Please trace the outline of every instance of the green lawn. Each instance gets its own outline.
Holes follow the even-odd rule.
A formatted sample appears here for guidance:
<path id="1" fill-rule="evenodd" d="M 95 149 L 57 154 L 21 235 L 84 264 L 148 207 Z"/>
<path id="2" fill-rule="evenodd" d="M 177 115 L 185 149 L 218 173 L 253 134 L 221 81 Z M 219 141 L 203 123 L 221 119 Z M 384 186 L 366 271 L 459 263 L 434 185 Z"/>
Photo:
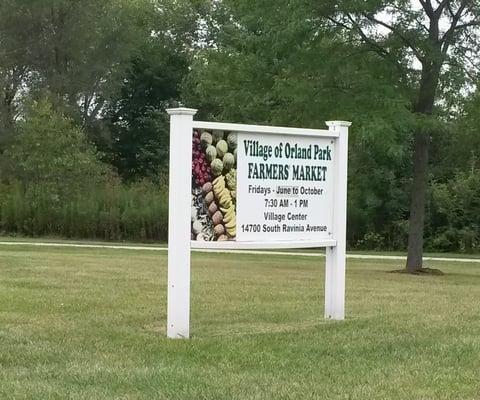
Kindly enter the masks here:
<path id="1" fill-rule="evenodd" d="M 323 322 L 323 258 L 211 254 L 194 254 L 192 269 L 192 340 L 169 340 L 165 339 L 166 311 L 166 254 L 141 251 L 0 246 L 0 399 L 434 399 L 480 399 L 480 264 L 439 263 L 431 264 L 447 273 L 443 276 L 413 276 L 386 273 L 402 263 L 387 261 L 349 261 L 347 277 L 347 319 L 343 322 Z"/>

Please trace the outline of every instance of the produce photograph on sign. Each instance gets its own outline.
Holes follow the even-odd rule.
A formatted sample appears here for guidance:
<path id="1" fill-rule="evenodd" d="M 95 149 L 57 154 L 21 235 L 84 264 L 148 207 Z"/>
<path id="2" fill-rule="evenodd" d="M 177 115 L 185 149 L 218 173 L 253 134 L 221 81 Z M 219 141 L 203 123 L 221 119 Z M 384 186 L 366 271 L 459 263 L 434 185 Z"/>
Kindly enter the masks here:
<path id="1" fill-rule="evenodd" d="M 236 208 L 237 186 L 236 182 L 237 176 L 236 164 L 237 152 L 237 134 L 233 132 L 225 132 L 221 130 L 205 131 L 194 130 L 192 140 L 192 202 L 191 217 L 192 221 L 191 232 L 191 239 L 199 241 L 223 241 L 234 240 L 236 236 Z"/>

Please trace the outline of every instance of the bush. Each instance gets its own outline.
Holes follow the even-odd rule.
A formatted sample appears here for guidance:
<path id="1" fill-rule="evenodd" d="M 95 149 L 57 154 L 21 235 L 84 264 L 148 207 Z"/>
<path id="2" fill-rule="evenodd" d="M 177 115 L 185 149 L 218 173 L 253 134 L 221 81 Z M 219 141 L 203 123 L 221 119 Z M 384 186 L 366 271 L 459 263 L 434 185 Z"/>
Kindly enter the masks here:
<path id="1" fill-rule="evenodd" d="M 10 183 L 18 182 L 34 196 L 43 197 L 48 194 L 49 201 L 60 202 L 65 200 L 74 195 L 105 181 L 112 172 L 108 166 L 100 161 L 100 157 L 95 148 L 87 139 L 85 135 L 72 121 L 61 114 L 54 111 L 50 103 L 42 101 L 32 105 L 27 114 L 25 120 L 19 123 L 17 135 L 13 143 L 5 152 L 3 156 L 3 180 Z"/>
<path id="2" fill-rule="evenodd" d="M 100 156 L 93 145 L 89 143 L 83 132 L 69 119 L 54 111 L 48 102 L 40 102 L 33 105 L 24 121 L 20 123 L 17 136 L 11 147 L 6 150 L 2 157 L 2 178 L 0 198 L 0 228 L 4 233 L 33 236 L 52 235 L 70 238 L 93 238 L 111 240 L 167 240 L 168 202 L 166 188 L 143 181 L 126 187 L 107 165 L 100 161 Z"/>
<path id="3" fill-rule="evenodd" d="M 32 194 L 30 190 L 19 185 L 3 185 L 0 189 L 0 228 L 3 233 L 30 236 L 59 236 L 67 238 L 82 238 L 110 240 L 166 241 L 168 232 L 168 191 L 164 188 L 160 188 L 151 183 L 143 182 L 125 186 L 118 180 L 113 180 L 102 185 L 98 185 L 94 190 L 77 194 L 66 201 L 58 202 L 50 202 L 50 195 L 46 192 Z"/>
<path id="4" fill-rule="evenodd" d="M 427 239 L 427 246 L 433 250 L 452 251 L 475 252 L 480 251 L 480 213 L 477 212 L 480 208 L 480 174 L 478 170 L 472 170 L 468 173 L 460 173 L 447 183 L 433 185 L 431 208 L 431 230 L 430 239 Z"/>

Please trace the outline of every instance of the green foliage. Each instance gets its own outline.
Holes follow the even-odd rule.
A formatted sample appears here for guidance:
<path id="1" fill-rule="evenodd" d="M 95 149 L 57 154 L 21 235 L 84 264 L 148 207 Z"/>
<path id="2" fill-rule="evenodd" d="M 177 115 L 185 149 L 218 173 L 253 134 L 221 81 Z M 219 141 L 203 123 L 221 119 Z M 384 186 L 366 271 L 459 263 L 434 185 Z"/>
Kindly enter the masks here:
<path id="1" fill-rule="evenodd" d="M 252 1 L 248 0 L 232 1 L 226 0 L 216 4 L 209 31 L 216 46 L 199 54 L 185 83 L 184 96 L 188 103 L 200 109 L 201 118 L 230 121 L 316 127 L 322 127 L 325 120 L 340 119 L 353 121 L 350 137 L 349 176 L 348 240 L 351 246 L 365 248 L 405 248 L 407 243 L 407 222 L 409 215 L 414 131 L 432 138 L 432 176 L 442 181 L 450 179 L 457 168 L 465 170 L 464 157 L 455 162 L 455 153 L 462 152 L 476 142 L 477 129 L 461 129 L 454 119 L 463 105 L 457 94 L 462 90 L 471 90 L 472 81 L 466 77 L 475 70 L 466 66 L 451 66 L 458 56 L 462 60 L 469 55 L 461 46 L 472 38 L 442 36 L 445 54 L 440 56 L 429 38 L 422 24 L 426 18 L 423 10 L 412 9 L 410 2 L 362 2 L 347 0 L 339 3 L 325 2 Z M 435 109 L 432 116 L 427 109 L 420 65 L 434 77 L 434 65 L 445 63 L 450 66 L 441 70 L 437 81 L 428 90 L 428 96 L 437 90 Z M 443 23 L 451 20 L 449 13 L 457 11 L 460 3 L 442 1 Z M 479 12 L 479 8 L 472 5 L 462 18 L 467 21 Z M 478 103 L 473 99 L 468 116 L 479 115 L 473 111 Z M 381 24 L 387 14 L 390 28 Z M 461 130 L 466 133 L 454 137 Z M 468 29 L 469 25 L 457 29 Z"/>
<path id="2" fill-rule="evenodd" d="M 447 183 L 438 183 L 433 186 L 432 196 L 431 227 L 432 231 L 429 246 L 433 249 L 437 249 L 445 251 L 453 251 L 476 252 L 480 251 L 480 214 L 478 211 L 480 208 L 480 172 L 477 168 L 468 173 L 459 173 Z"/>
<path id="3" fill-rule="evenodd" d="M 2 185 L 0 197 L 0 232 L 25 236 L 56 236 L 70 238 L 84 238 L 108 240 L 124 240 L 163 241 L 167 240 L 168 214 L 168 201 L 167 190 L 150 183 L 142 182 L 128 186 L 121 184 L 118 180 L 114 179 L 91 188 L 91 190 L 74 195 L 60 202 L 52 201 L 52 196 L 49 192 L 19 185 Z"/>
<path id="4" fill-rule="evenodd" d="M 3 159 L 8 171 L 2 178 L 9 183 L 17 181 L 24 187 L 35 193 L 43 192 L 51 195 L 50 201 L 59 202 L 64 201 L 68 196 L 77 194 L 101 182 L 108 173 L 108 167 L 100 162 L 95 148 L 87 140 L 83 132 L 76 127 L 71 120 L 53 110 L 51 104 L 45 101 L 33 104 L 25 120 L 18 125 L 18 133 L 13 144 L 6 150 Z"/>
<path id="5" fill-rule="evenodd" d="M 119 173 L 124 179 L 129 181 L 146 177 L 154 177 L 166 171 L 168 164 L 168 134 L 169 130 L 168 117 L 164 110 L 172 100 L 179 97 L 179 84 L 188 67 L 185 55 L 175 53 L 173 49 L 164 49 L 162 44 L 152 42 L 145 46 L 139 55 L 133 59 L 118 96 L 110 101 L 103 127 L 108 133 L 107 139 L 103 141 L 97 138 L 96 142 L 107 154 L 107 158 L 117 169 Z"/>
<path id="6" fill-rule="evenodd" d="M 152 6 L 149 2 L 125 0 L 34 0 L 27 2 L 20 0 L 5 0 L 0 6 L 0 96 L 0 123 L 7 127 L 15 122 L 16 118 L 21 117 L 23 104 L 31 97 L 41 98 L 48 95 L 57 109 L 62 109 L 84 125 L 88 125 L 94 122 L 110 97 L 118 91 L 121 78 L 131 56 L 149 32 L 144 23 L 145 18 Z"/>
<path id="7" fill-rule="evenodd" d="M 326 120 L 341 119 L 354 121 L 350 136 L 349 217 L 348 237 L 351 245 L 365 246 L 365 235 L 374 234 L 384 236 L 383 247 L 403 246 L 405 239 L 400 222 L 408 216 L 408 196 L 404 188 L 409 182 L 409 154 L 411 133 L 416 121 L 408 109 L 410 101 L 409 91 L 398 84 L 401 80 L 397 69 L 386 63 L 380 62 L 380 57 L 355 43 L 347 40 L 334 28 L 312 17 L 312 8 L 305 3 L 299 4 L 284 1 L 256 2 L 244 1 L 224 1 L 217 8 L 213 17 L 221 29 L 212 29 L 217 47 L 201 53 L 194 63 L 185 85 L 184 95 L 187 103 L 199 108 L 200 118 L 207 119 L 322 128 Z"/>
<path id="8" fill-rule="evenodd" d="M 430 136 L 430 181 L 435 182 L 426 221 L 426 239 L 430 249 L 476 249 L 474 229 L 447 200 L 480 164 L 478 73 L 475 68 L 480 40 L 474 26 L 480 11 L 477 3 L 463 0 L 431 3 L 441 8 L 442 26 L 452 21 L 451 13 L 466 4 L 466 10 L 443 55 L 436 48 L 447 32 L 440 31 L 439 42 L 430 40 L 424 27 L 425 11 L 407 1 L 332 1 L 174 0 L 31 0 L 4 0 L 0 2 L 0 155 L 3 225 L 5 231 L 36 235 L 45 233 L 79 237 L 128 238 L 164 238 L 166 227 L 164 185 L 153 186 L 142 181 L 165 182 L 168 165 L 168 117 L 163 110 L 183 99 L 185 105 L 199 108 L 198 119 L 322 128 L 328 119 L 351 120 L 349 175 L 348 239 L 350 247 L 367 248 L 404 249 L 406 245 L 412 169 L 413 131 Z M 439 73 L 432 115 L 419 116 L 420 65 L 435 77 L 433 64 L 444 63 Z M 480 213 L 475 202 L 460 202 L 463 212 Z M 157 203 L 152 211 L 142 199 L 141 190 L 146 198 Z M 32 98 L 39 101 L 32 107 L 28 106 Z M 125 184 L 114 176 L 111 166 Z"/>
<path id="9" fill-rule="evenodd" d="M 480 92 L 478 90 L 465 100 L 461 109 L 461 114 L 456 119 L 454 123 L 454 127 L 444 139 L 436 163 L 444 167 L 442 171 L 438 171 L 441 175 L 436 179 L 440 179 L 444 182 L 452 178 L 452 175 L 459 171 L 469 171 L 480 168 Z"/>
<path id="10" fill-rule="evenodd" d="M 188 70 L 193 47 L 200 40 L 197 28 L 199 19 L 206 11 L 208 2 L 201 0 L 188 0 L 179 2 L 171 0 L 160 0 L 152 2 L 148 17 L 144 18 L 145 29 L 149 32 L 124 66 L 124 71 L 118 91 L 107 100 L 104 118 L 90 127 L 91 134 L 95 142 L 106 154 L 106 160 L 116 167 L 121 177 L 127 181 L 148 178 L 157 180 L 159 175 L 165 175 L 168 164 L 168 140 L 169 126 L 165 108 L 176 103 L 180 96 L 180 85 Z"/>
<path id="11" fill-rule="evenodd" d="M 112 239 L 165 240 L 168 220 L 166 190 L 149 183 L 138 183 L 131 186 L 124 186 L 108 167 L 99 160 L 99 155 L 93 145 L 88 142 L 83 132 L 76 127 L 71 120 L 54 111 L 48 102 L 41 102 L 33 105 L 25 120 L 19 126 L 19 132 L 14 143 L 5 151 L 2 161 L 3 183 L 0 196 L 0 230 L 7 233 L 36 236 L 43 235 L 54 235 L 67 237 Z"/>

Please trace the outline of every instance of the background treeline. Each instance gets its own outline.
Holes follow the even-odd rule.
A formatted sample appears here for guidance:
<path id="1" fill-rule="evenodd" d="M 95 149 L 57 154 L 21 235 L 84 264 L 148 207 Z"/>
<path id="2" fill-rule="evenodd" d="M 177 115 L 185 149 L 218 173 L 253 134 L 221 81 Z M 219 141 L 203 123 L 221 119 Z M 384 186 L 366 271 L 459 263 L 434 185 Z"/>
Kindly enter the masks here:
<path id="1" fill-rule="evenodd" d="M 358 11 L 359 7 L 378 7 L 378 3 L 353 1 L 335 2 L 267 0 L 231 0 L 217 1 L 195 0 L 3 0 L 0 5 L 0 228 L 3 234 L 120 240 L 166 240 L 167 227 L 168 121 L 164 108 L 182 103 L 199 109 L 199 118 L 223 121 L 323 128 L 325 120 L 340 119 L 351 120 L 348 234 L 350 248 L 375 249 L 406 249 L 410 194 L 413 132 L 423 130 L 431 139 L 429 184 L 426 220 L 426 249 L 440 251 L 478 251 L 480 247 L 480 116 L 480 97 L 477 91 L 478 57 L 473 57 L 467 75 L 454 62 L 442 71 L 440 94 L 432 118 L 420 117 L 410 108 L 419 72 L 409 53 L 401 51 L 392 38 L 384 37 L 393 63 L 384 62 L 363 42 L 331 23 L 332 6 Z"/>

